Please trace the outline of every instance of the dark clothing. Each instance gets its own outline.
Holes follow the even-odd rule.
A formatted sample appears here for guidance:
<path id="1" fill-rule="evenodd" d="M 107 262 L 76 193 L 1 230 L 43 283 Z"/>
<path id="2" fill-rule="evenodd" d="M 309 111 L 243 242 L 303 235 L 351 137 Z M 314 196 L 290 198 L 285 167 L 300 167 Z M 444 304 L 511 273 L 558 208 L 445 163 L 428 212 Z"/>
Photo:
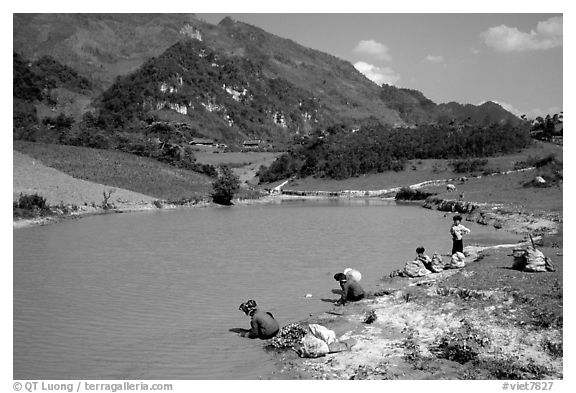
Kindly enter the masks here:
<path id="1" fill-rule="evenodd" d="M 455 221 L 453 226 L 451 227 L 450 232 L 452 236 L 453 244 L 452 251 L 452 255 L 457 252 L 463 252 L 463 234 L 470 233 L 470 230 L 464 226 L 458 221 Z"/>
<path id="2" fill-rule="evenodd" d="M 268 339 L 273 337 L 277 334 L 279 330 L 279 326 L 277 322 L 269 312 L 264 312 L 260 310 L 256 310 L 252 316 L 251 323 L 251 329 L 249 333 L 248 337 L 253 338 Z"/>
<path id="3" fill-rule="evenodd" d="M 458 240 L 453 239 L 452 255 L 457 252 L 462 252 L 463 254 L 463 241 L 462 239 Z"/>
<path id="4" fill-rule="evenodd" d="M 363 289 L 358 282 L 354 281 L 345 281 L 340 283 L 342 290 L 342 296 L 340 302 L 344 303 L 346 301 L 357 301 L 363 299 L 365 294 Z"/>

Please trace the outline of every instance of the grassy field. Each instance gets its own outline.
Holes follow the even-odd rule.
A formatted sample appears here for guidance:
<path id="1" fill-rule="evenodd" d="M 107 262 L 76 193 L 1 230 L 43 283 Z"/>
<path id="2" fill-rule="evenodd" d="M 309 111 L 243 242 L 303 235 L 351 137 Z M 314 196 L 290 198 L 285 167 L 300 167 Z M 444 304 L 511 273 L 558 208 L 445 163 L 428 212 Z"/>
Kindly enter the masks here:
<path id="1" fill-rule="evenodd" d="M 13 149 L 39 160 L 46 165 L 77 178 L 118 187 L 163 199 L 176 200 L 210 192 L 211 179 L 191 171 L 182 170 L 148 159 L 120 152 L 59 145 L 52 145 L 15 141 Z M 378 190 L 414 184 L 429 180 L 455 178 L 468 174 L 455 173 L 451 168 L 448 160 L 414 160 L 408 163 L 404 171 L 373 174 L 342 180 L 309 177 L 291 181 L 284 189 L 333 191 L 350 190 Z M 458 193 L 464 192 L 467 200 L 482 202 L 497 202 L 501 200 L 508 200 L 519 207 L 529 208 L 550 207 L 554 210 L 562 210 L 562 205 L 554 206 L 562 192 L 561 187 L 550 188 L 543 191 L 521 187 L 535 175 L 528 173 L 504 177 L 495 176 L 469 180 L 466 184 L 458 185 Z M 245 152 L 214 153 L 206 151 L 194 151 L 198 162 L 214 165 L 229 165 L 240 178 L 241 182 L 257 183 L 256 174 L 261 165 L 269 166 L 281 153 L 257 152 Z M 513 169 L 518 163 L 534 158 L 541 158 L 553 154 L 562 161 L 562 147 L 548 143 L 536 142 L 532 147 L 516 154 L 489 158 L 485 169 L 492 171 L 505 171 Z M 442 187 L 429 187 L 429 191 L 441 194 L 446 190 Z M 271 186 L 263 183 L 262 188 Z"/>
<path id="2" fill-rule="evenodd" d="M 330 191 L 353 190 L 379 190 L 415 184 L 429 180 L 456 178 L 469 175 L 454 172 L 449 165 L 450 160 L 427 159 L 429 160 L 413 160 L 408 163 L 405 170 L 397 172 L 392 171 L 379 174 L 371 174 L 343 180 L 336 180 L 310 177 L 303 179 L 294 179 L 284 189 L 297 190 L 315 190 Z M 487 171 L 505 171 L 512 170 L 517 163 L 538 157 L 542 158 L 554 153 L 562 161 L 562 147 L 549 143 L 535 142 L 533 146 L 521 152 L 504 156 L 488 158 Z"/>
<path id="3" fill-rule="evenodd" d="M 247 182 L 255 186 L 258 182 L 256 175 L 261 165 L 268 166 L 283 153 L 263 152 L 237 152 L 215 153 L 208 151 L 200 151 L 193 151 L 198 162 L 205 164 L 210 164 L 215 166 L 222 165 L 226 165 L 232 168 L 234 173 L 239 177 L 242 183 Z"/>
<path id="4" fill-rule="evenodd" d="M 259 164 L 268 165 L 283 153 L 265 152 L 223 152 L 215 153 L 208 151 L 201 151 L 195 150 L 194 154 L 198 162 L 205 164 L 210 164 L 215 166 L 220 165 L 228 165 L 232 167 L 238 167 Z"/>
<path id="5" fill-rule="evenodd" d="M 179 200 L 185 198 L 191 198 L 197 195 L 206 195 L 211 189 L 212 178 L 190 171 L 175 168 L 157 161 L 120 152 L 61 145 L 52 145 L 19 141 L 14 141 L 14 150 L 34 158 L 38 160 L 47 166 L 58 170 L 75 178 L 108 185 L 132 191 L 164 200 Z"/>

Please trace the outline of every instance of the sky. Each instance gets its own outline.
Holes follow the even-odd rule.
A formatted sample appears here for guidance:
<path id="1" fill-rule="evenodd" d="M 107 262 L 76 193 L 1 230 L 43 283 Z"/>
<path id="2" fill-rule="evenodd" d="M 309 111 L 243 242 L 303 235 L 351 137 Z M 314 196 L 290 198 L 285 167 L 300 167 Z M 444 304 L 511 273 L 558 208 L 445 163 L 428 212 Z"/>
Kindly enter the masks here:
<path id="1" fill-rule="evenodd" d="M 278 36 L 291 39 L 299 44 L 331 54 L 349 62 L 370 79 L 379 85 L 385 83 L 404 88 L 417 89 L 436 103 L 455 101 L 464 104 L 479 104 L 488 100 L 496 102 L 517 115 L 525 114 L 530 118 L 540 115 L 553 114 L 563 110 L 563 13 L 459 13 L 349 13 L 197 13 L 198 17 L 216 25 L 225 16 L 259 27 Z"/>
<path id="2" fill-rule="evenodd" d="M 292 39 L 299 44 L 331 54 L 349 62 L 378 85 L 385 83 L 421 91 L 425 96 L 437 103 L 452 102 L 479 104 L 488 100 L 496 102 L 517 115 L 526 114 L 529 118 L 563 111 L 563 86 L 566 82 L 563 77 L 563 55 L 564 15 L 571 16 L 570 0 L 525 0 L 521 2 L 498 0 L 485 0 L 472 4 L 458 0 L 413 0 L 401 2 L 378 1 L 294 0 L 287 2 L 273 2 L 260 0 L 196 2 L 143 2 L 139 0 L 84 2 L 30 0 L 26 2 L 11 3 L 12 12 L 116 12 L 193 13 L 210 23 L 216 24 L 226 16 L 261 28 L 280 37 Z M 11 22 L 11 15 L 6 12 L 7 22 Z M 571 30 L 571 24 L 566 24 L 566 30 Z M 5 36 L 12 36 L 9 30 Z"/>

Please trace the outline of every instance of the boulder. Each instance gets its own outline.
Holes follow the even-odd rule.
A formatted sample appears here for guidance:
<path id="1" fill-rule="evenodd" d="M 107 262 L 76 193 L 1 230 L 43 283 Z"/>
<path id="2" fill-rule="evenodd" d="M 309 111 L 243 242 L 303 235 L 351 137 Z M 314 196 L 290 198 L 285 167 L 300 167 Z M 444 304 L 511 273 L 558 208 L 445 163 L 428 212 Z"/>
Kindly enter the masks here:
<path id="1" fill-rule="evenodd" d="M 533 183 L 540 184 L 545 184 L 546 182 L 546 181 L 543 177 L 539 176 L 536 176 L 533 181 L 535 182 Z"/>

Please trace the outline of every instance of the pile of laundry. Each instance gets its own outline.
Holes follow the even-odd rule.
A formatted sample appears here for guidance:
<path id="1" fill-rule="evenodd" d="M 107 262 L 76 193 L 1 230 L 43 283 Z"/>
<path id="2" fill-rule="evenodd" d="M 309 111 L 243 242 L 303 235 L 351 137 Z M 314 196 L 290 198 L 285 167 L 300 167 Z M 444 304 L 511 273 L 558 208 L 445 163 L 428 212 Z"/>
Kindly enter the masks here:
<path id="1" fill-rule="evenodd" d="M 300 357 L 313 358 L 320 357 L 330 353 L 334 353 L 349 350 L 352 345 L 349 341 L 339 341 L 336 337 L 335 332 L 319 324 L 311 324 L 305 325 L 294 323 L 282 327 L 276 336 L 270 340 L 271 345 L 280 349 L 292 349 L 298 353 Z"/>
<path id="2" fill-rule="evenodd" d="M 514 259 L 512 269 L 528 272 L 551 272 L 555 271 L 552 261 L 549 257 L 547 257 L 539 250 L 534 247 L 529 247 L 525 248 L 520 248 L 514 249 L 512 255 Z"/>

